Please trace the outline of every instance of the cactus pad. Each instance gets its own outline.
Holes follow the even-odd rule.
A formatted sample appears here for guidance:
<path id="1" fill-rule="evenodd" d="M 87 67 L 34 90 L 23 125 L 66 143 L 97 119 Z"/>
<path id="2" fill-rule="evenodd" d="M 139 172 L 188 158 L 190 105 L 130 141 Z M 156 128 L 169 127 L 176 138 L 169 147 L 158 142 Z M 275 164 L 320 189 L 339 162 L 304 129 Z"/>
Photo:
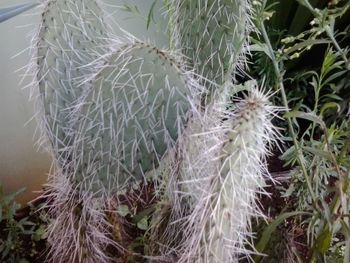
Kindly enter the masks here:
<path id="1" fill-rule="evenodd" d="M 145 173 L 157 167 L 160 160 L 168 149 L 173 146 L 184 126 L 186 119 L 186 114 L 189 110 L 194 89 L 194 81 L 177 60 L 166 52 L 146 44 L 137 42 L 124 45 L 110 55 L 108 61 L 98 73 L 93 81 L 91 89 L 86 95 L 84 106 L 80 110 L 81 117 L 76 150 L 77 169 L 74 176 L 78 182 L 82 182 L 84 189 L 91 189 L 95 192 L 105 188 L 106 192 L 119 190 L 128 183 L 132 181 L 145 179 Z"/>
<path id="2" fill-rule="evenodd" d="M 172 10 L 169 12 L 174 15 L 172 23 L 176 25 L 170 26 L 170 30 L 174 30 L 172 33 L 174 39 L 183 51 L 185 55 L 191 59 L 198 73 L 210 80 L 220 85 L 225 81 L 225 76 L 228 70 L 232 70 L 230 63 L 235 64 L 243 49 L 243 45 L 246 40 L 246 36 L 249 29 L 249 23 L 248 0 L 209 0 L 205 1 L 197 0 L 172 0 Z"/>
<path id="3" fill-rule="evenodd" d="M 53 148 L 53 152 L 60 161 L 61 164 L 67 160 L 66 147 L 71 144 L 73 139 L 71 127 L 72 113 L 71 109 L 80 96 L 84 88 L 85 77 L 95 70 L 94 67 L 89 65 L 99 58 L 100 55 L 105 53 L 103 46 L 105 46 L 107 36 L 106 27 L 102 19 L 102 11 L 98 5 L 98 1 L 94 0 L 50 0 L 45 3 L 44 11 L 42 14 L 42 22 L 37 37 L 37 63 L 38 67 L 37 78 L 39 85 L 41 103 L 44 113 L 42 119 L 43 125 L 50 142 Z"/>

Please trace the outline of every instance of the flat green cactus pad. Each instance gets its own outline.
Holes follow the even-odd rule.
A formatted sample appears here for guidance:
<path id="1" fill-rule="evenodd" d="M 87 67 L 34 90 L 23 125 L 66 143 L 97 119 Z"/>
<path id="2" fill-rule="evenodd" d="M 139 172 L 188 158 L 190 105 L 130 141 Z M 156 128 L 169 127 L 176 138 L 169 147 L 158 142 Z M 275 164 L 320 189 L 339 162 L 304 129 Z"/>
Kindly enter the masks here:
<path id="1" fill-rule="evenodd" d="M 111 191 L 119 190 L 130 181 L 145 180 L 145 173 L 157 167 L 166 150 L 173 146 L 179 134 L 183 129 L 187 113 L 191 106 L 190 102 L 192 94 L 192 81 L 189 76 L 172 56 L 163 51 L 144 43 L 135 42 L 135 43 L 125 45 L 111 55 L 108 62 L 96 76 L 93 82 L 92 89 L 86 97 L 85 104 L 81 110 L 81 125 L 78 129 L 81 135 L 77 141 L 77 156 L 78 164 L 75 178 L 79 182 L 83 182 L 84 188 L 92 188 L 94 192 L 104 189 Z"/>
<path id="2" fill-rule="evenodd" d="M 172 14 L 174 15 L 173 24 L 170 28 L 173 32 L 173 36 L 184 53 L 187 56 L 192 60 L 197 72 L 208 79 L 220 85 L 224 82 L 225 75 L 230 67 L 229 62 L 235 63 L 242 50 L 242 46 L 245 41 L 247 28 L 247 0 L 172 0 Z"/>
<path id="3" fill-rule="evenodd" d="M 89 65 L 99 58 L 100 54 L 105 54 L 104 47 L 107 38 L 106 27 L 102 19 L 102 10 L 100 9 L 96 0 L 50 0 L 45 3 L 44 11 L 42 15 L 42 23 L 38 34 L 37 49 L 37 60 L 38 68 L 37 77 L 39 84 L 40 97 L 43 107 L 44 115 L 42 119 L 44 127 L 54 150 L 56 157 L 63 162 L 67 159 L 67 154 L 66 147 L 72 143 L 73 138 L 71 129 L 72 113 L 71 109 L 81 94 L 84 88 L 84 82 L 88 75 L 96 69 Z"/>

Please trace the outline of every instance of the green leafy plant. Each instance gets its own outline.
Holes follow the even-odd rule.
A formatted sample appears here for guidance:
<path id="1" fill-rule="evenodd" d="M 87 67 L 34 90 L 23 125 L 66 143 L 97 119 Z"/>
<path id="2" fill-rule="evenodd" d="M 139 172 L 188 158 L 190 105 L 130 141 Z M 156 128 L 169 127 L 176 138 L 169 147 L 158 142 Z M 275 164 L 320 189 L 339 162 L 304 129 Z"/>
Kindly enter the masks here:
<path id="1" fill-rule="evenodd" d="M 268 82 L 275 83 L 282 96 L 281 104 L 292 109 L 284 115 L 288 122 L 287 148 L 282 158 L 289 167 L 293 169 L 291 173 L 291 181 L 283 194 L 285 198 L 290 198 L 296 202 L 292 208 L 301 213 L 310 213 L 309 216 L 296 217 L 292 222 L 293 226 L 298 226 L 303 232 L 305 245 L 310 251 L 302 257 L 295 250 L 286 260 L 302 262 L 337 262 L 343 260 L 348 263 L 348 254 L 347 219 L 343 220 L 344 211 L 348 211 L 347 198 L 345 193 L 349 168 L 348 133 L 349 118 L 348 113 L 348 99 L 347 92 L 349 88 L 347 82 L 349 75 L 347 46 L 338 41 L 344 41 L 348 36 L 346 32 L 340 33 L 335 31 L 336 22 L 342 18 L 349 8 L 347 1 L 332 2 L 328 6 L 322 5 L 323 9 L 317 9 L 312 6 L 309 1 L 299 1 L 304 12 L 308 9 L 309 28 L 305 29 L 307 21 L 298 21 L 304 26 L 299 28 L 300 32 L 294 31 L 299 27 L 291 28 L 296 36 L 287 36 L 281 31 L 276 43 L 272 43 L 275 39 L 269 37 L 269 32 L 266 26 L 267 22 L 262 19 L 264 13 L 268 15 L 274 14 L 275 6 L 264 4 L 259 6 L 256 18 L 262 37 L 257 42 L 260 50 L 264 52 L 273 65 L 274 73 Z M 319 63 L 303 66 L 298 62 L 316 49 L 323 59 Z M 259 74 L 264 74 L 265 69 L 258 70 Z M 261 239 L 258 246 L 266 243 Z M 292 68 L 298 64 L 297 72 Z"/>
<path id="2" fill-rule="evenodd" d="M 3 188 L 0 183 L 0 224 L 1 228 L 0 235 L 0 252 L 1 262 L 12 263 L 26 263 L 38 257 L 41 252 L 37 248 L 40 244 L 40 242 L 46 238 L 46 234 L 44 230 L 45 226 L 45 221 L 34 222 L 28 217 L 18 218 L 17 212 L 20 207 L 20 205 L 16 203 L 14 199 L 23 191 L 23 189 L 7 195 L 3 192 Z M 36 208 L 32 208 L 32 212 L 33 214 Z"/>

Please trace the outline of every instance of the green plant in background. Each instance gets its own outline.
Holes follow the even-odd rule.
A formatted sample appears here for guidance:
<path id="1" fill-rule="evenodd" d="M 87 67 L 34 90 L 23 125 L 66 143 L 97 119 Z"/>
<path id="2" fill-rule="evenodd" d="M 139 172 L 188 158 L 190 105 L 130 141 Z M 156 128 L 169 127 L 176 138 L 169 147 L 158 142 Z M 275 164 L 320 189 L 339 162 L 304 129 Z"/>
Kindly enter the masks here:
<path id="1" fill-rule="evenodd" d="M 296 251 L 288 255 L 284 260 L 288 262 L 349 262 L 349 243 L 347 211 L 348 211 L 347 183 L 349 175 L 349 151 L 348 144 L 349 132 L 348 128 L 349 122 L 348 110 L 349 104 L 348 94 L 349 88 L 348 82 L 349 76 L 347 43 L 348 39 L 347 31 L 337 33 L 335 28 L 341 26 L 340 22 L 348 17 L 343 15 L 349 11 L 349 1 L 341 1 L 331 2 L 326 7 L 324 2 L 318 5 L 323 9 L 316 9 L 307 1 L 299 1 L 302 8 L 295 13 L 303 12 L 308 20 L 291 20 L 299 26 L 289 27 L 295 35 L 286 35 L 282 30 L 277 40 L 269 37 L 269 31 L 277 28 L 276 17 L 269 23 L 261 19 L 264 12 L 266 20 L 281 7 L 261 5 L 256 20 L 262 34 L 261 40 L 257 40 L 259 48 L 265 52 L 267 59 L 272 61 L 274 74 L 268 82 L 274 83 L 281 92 L 281 103 L 286 107 L 292 107 L 291 111 L 284 115 L 288 122 L 288 146 L 282 157 L 289 166 L 293 168 L 291 182 L 283 196 L 296 200 L 297 205 L 291 207 L 303 215 L 291 222 L 302 229 L 305 237 L 305 246 L 308 246 L 309 253 L 302 256 Z M 325 54 L 322 62 L 317 58 L 314 63 L 308 63 L 304 66 L 299 62 L 316 52 Z M 260 74 L 266 73 L 266 68 L 256 67 L 253 72 Z M 267 244 L 266 240 L 258 242 L 259 247 L 258 252 L 264 252 L 261 248 Z M 273 27 L 268 29 L 267 24 Z M 282 217 L 288 213 L 279 215 Z M 307 217 L 304 213 L 310 213 Z M 272 44 L 273 39 L 276 43 Z"/>
<path id="2" fill-rule="evenodd" d="M 39 246 L 43 245 L 39 243 L 46 238 L 46 234 L 44 230 L 46 223 L 44 218 L 41 218 L 35 222 L 30 220 L 36 218 L 31 215 L 31 218 L 26 217 L 22 218 L 18 218 L 17 211 L 21 206 L 14 201 L 15 197 L 20 194 L 23 190 L 18 191 L 5 196 L 1 183 L 0 185 L 0 254 L 1 262 L 12 263 L 23 263 L 30 262 L 38 256 L 41 252 Z M 32 212 L 38 208 L 33 208 Z"/>

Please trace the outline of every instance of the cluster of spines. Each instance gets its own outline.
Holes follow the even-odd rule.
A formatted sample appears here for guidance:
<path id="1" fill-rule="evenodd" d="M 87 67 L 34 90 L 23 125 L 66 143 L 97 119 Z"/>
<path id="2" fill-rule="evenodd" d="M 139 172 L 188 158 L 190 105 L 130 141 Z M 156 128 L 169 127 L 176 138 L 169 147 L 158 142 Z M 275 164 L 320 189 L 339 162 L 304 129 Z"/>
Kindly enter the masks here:
<path id="1" fill-rule="evenodd" d="M 73 262 L 96 263 L 94 262 L 108 263 L 114 261 L 107 249 L 115 248 L 121 252 L 125 249 L 119 245 L 111 234 L 113 228 L 106 213 L 109 209 L 108 198 L 105 196 L 97 197 L 88 192 L 77 191 L 76 187 L 69 178 L 59 171 L 56 171 L 56 174 L 52 174 L 49 182 L 50 190 L 47 194 L 48 202 L 45 208 L 48 212 L 51 218 L 51 222 L 48 227 L 47 231 L 50 248 L 46 257 L 46 261 L 57 263 Z"/>

